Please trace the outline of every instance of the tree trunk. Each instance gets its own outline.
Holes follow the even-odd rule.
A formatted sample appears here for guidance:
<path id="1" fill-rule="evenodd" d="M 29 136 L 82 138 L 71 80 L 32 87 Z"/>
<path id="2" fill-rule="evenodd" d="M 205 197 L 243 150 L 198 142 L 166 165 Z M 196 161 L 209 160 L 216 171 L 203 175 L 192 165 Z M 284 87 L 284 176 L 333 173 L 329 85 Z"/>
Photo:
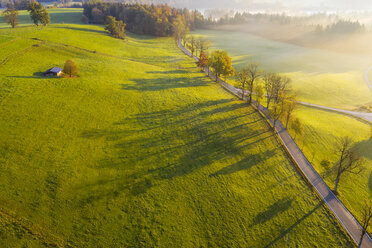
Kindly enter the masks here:
<path id="1" fill-rule="evenodd" d="M 339 173 L 338 173 L 335 184 L 335 187 L 333 191 L 337 196 L 337 191 L 340 178 L 341 174 Z"/>
<path id="2" fill-rule="evenodd" d="M 365 232 L 363 228 L 362 234 L 360 240 L 358 244 L 358 248 L 360 248 L 362 244 L 362 243 L 365 233 Z"/>
<path id="3" fill-rule="evenodd" d="M 290 117 L 289 112 L 286 119 L 286 124 L 285 129 L 289 128 L 288 127 L 288 125 Z"/>
<path id="4" fill-rule="evenodd" d="M 242 100 L 244 100 L 244 96 L 245 92 L 244 93 L 245 87 L 245 83 L 243 83 L 242 87 L 243 85 L 242 90 Z"/>
<path id="5" fill-rule="evenodd" d="M 267 107 L 265 108 L 269 109 L 269 107 L 271 99 L 267 98 Z"/>
<path id="6" fill-rule="evenodd" d="M 249 104 L 253 103 L 252 102 L 253 87 L 253 85 L 254 81 L 251 81 L 250 84 L 249 99 Z"/>

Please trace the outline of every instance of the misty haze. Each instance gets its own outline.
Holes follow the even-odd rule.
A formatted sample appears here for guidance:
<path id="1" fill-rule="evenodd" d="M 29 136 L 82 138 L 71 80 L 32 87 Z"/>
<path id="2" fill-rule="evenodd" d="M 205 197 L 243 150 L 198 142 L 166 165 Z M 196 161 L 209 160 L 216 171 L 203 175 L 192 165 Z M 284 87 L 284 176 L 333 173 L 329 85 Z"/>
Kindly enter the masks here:
<path id="1" fill-rule="evenodd" d="M 365 0 L 316 0 L 310 1 L 286 0 L 1 0 L 0 37 L 0 248 L 46 247 L 71 248 L 122 247 L 190 248 L 199 247 L 239 247 L 266 248 L 277 247 L 326 248 L 355 247 L 372 248 L 372 64 L 372 2 Z"/>

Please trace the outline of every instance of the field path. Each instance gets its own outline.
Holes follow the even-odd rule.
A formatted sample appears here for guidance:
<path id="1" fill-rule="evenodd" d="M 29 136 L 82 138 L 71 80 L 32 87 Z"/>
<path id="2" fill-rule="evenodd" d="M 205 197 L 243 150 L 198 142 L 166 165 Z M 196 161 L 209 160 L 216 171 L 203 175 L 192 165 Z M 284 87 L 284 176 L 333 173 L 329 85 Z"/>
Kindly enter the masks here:
<path id="1" fill-rule="evenodd" d="M 372 123 L 372 113 L 368 113 L 351 111 L 340 109 L 314 104 L 303 102 L 297 102 L 302 105 L 307 106 L 313 107 L 325 110 L 333 111 L 341 113 L 346 114 L 363 119 L 371 123 Z"/>
<path id="2" fill-rule="evenodd" d="M 296 165 L 305 178 L 313 187 L 342 225 L 352 238 L 357 245 L 362 234 L 362 228 L 358 221 L 355 218 L 341 202 L 338 198 L 327 185 L 315 170 L 289 134 L 282 124 L 278 121 L 275 126 L 275 129 L 288 153 L 292 158 L 296 164 Z M 222 84 L 222 86 L 232 93 L 241 97 L 241 91 L 224 81 L 218 78 L 217 81 Z M 269 110 L 261 105 L 258 106 L 259 111 L 263 114 L 273 126 L 274 122 L 271 117 Z M 372 248 L 372 240 L 367 232 L 363 241 L 361 247 L 366 248 Z M 181 41 L 178 41 L 178 45 L 186 55 L 191 56 L 191 53 L 182 45 Z M 205 69 L 204 71 L 209 74 L 209 69 Z M 215 75 L 211 75 L 212 79 L 216 79 Z M 198 60 L 198 58 L 194 55 L 194 59 Z M 332 111 L 332 108 L 328 109 Z"/>

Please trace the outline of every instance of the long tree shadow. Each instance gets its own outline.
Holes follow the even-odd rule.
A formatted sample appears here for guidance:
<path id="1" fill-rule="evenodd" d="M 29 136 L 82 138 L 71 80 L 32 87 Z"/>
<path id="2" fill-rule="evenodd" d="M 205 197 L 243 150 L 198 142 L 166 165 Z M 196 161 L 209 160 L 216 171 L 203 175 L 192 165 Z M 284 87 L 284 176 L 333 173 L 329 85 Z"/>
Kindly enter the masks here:
<path id="1" fill-rule="evenodd" d="M 224 168 L 217 172 L 210 175 L 210 177 L 213 177 L 222 175 L 226 175 L 241 171 L 246 170 L 266 160 L 275 155 L 275 150 L 269 150 L 271 151 L 266 151 L 263 153 L 254 154 L 250 156 L 249 156 L 242 160 L 236 163 Z"/>
<path id="2" fill-rule="evenodd" d="M 299 219 L 295 221 L 296 222 L 283 231 L 273 240 L 268 244 L 264 247 L 267 248 L 273 246 L 277 242 L 288 234 L 297 226 L 301 223 L 307 218 L 317 211 L 320 207 L 324 205 L 324 201 L 323 201 L 318 204 L 311 210 Z"/>
<path id="3" fill-rule="evenodd" d="M 286 197 L 276 202 L 270 206 L 264 211 L 260 213 L 255 217 L 253 221 L 253 225 L 263 224 L 264 223 L 274 218 L 279 214 L 284 212 L 288 210 L 291 206 L 293 199 L 289 198 L 291 197 Z"/>
<path id="4" fill-rule="evenodd" d="M 355 144 L 353 148 L 357 150 L 360 154 L 362 156 L 370 160 L 372 160 L 372 138 L 370 138 L 370 139 L 362 141 L 356 144 Z"/>
<path id="5" fill-rule="evenodd" d="M 179 109 L 164 110 L 133 115 L 113 124 L 112 130 L 92 129 L 82 133 L 80 138 L 91 139 L 103 139 L 117 152 L 117 156 L 103 158 L 95 168 L 116 168 L 120 171 L 132 171 L 125 179 L 119 179 L 114 182 L 109 182 L 113 187 L 112 191 L 119 192 L 124 189 L 134 195 L 146 193 L 148 189 L 158 184 L 158 181 L 187 175 L 226 157 L 234 155 L 243 156 L 244 145 L 250 140 L 254 141 L 267 132 L 267 129 L 257 130 L 257 122 L 261 121 L 260 116 L 252 115 L 256 113 L 244 103 L 235 103 L 232 98 L 212 101 L 207 101 L 196 104 L 191 104 Z M 230 166 L 225 171 L 221 171 L 220 175 L 244 169 L 247 163 L 257 163 L 266 157 L 274 155 L 274 151 L 268 151 L 261 155 L 255 155 L 242 161 L 238 164 Z M 240 120 L 251 115 L 244 123 Z M 127 181 L 124 187 L 120 180 Z M 96 193 L 101 196 L 101 191 Z"/>
<path id="6" fill-rule="evenodd" d="M 122 89 L 126 90 L 149 91 L 157 91 L 171 89 L 177 89 L 195 87 L 199 87 L 208 86 L 211 82 L 204 77 L 177 77 L 173 78 L 169 77 L 159 78 L 153 79 L 155 78 L 143 79 L 145 78 L 131 80 L 136 84 L 122 84 Z"/>
<path id="7" fill-rule="evenodd" d="M 81 28 L 66 26 L 60 27 L 56 26 L 55 28 L 62 29 L 67 29 L 76 31 L 91 32 L 100 34 L 104 34 L 108 35 L 108 33 L 104 31 L 100 30 L 96 30 L 96 29 L 89 28 L 89 25 L 85 26 L 88 28 Z"/>

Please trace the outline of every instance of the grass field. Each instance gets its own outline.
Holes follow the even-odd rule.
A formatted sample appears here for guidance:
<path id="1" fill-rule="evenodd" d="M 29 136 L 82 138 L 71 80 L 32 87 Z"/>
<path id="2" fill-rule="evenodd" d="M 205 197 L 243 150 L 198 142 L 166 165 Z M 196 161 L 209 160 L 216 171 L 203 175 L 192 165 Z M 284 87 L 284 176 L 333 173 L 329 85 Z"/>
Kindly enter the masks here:
<path id="1" fill-rule="evenodd" d="M 225 49 L 232 54 L 234 64 L 238 69 L 250 61 L 259 61 L 264 69 L 271 71 L 283 72 L 293 79 L 293 87 L 300 100 L 320 104 L 348 109 L 356 108 L 358 104 L 362 104 L 372 100 L 369 89 L 364 79 L 364 70 L 368 68 L 369 59 L 361 57 L 357 59 L 352 55 L 332 53 L 326 51 L 300 47 L 279 42 L 266 40 L 246 33 L 232 32 L 214 31 L 201 30 L 196 33 L 206 35 L 212 41 L 213 49 L 220 48 Z M 364 201 L 372 196 L 372 141 L 370 137 L 370 125 L 357 119 L 336 113 L 302 106 L 296 112 L 296 116 L 300 118 L 305 127 L 304 135 L 297 139 L 299 146 L 303 148 L 305 154 L 330 187 L 334 187 L 335 176 L 331 169 L 321 167 L 320 162 L 324 159 L 329 159 L 334 163 L 338 161 L 335 155 L 335 144 L 339 138 L 346 136 L 353 137 L 357 143 L 356 145 L 367 160 L 366 169 L 361 175 L 346 175 L 341 179 L 339 191 L 342 202 L 360 219 Z M 294 133 L 290 130 L 293 137 Z"/>
<path id="2" fill-rule="evenodd" d="M 227 50 L 232 57 L 234 67 L 239 69 L 251 62 L 259 62 L 262 68 L 267 71 L 282 73 L 290 77 L 293 82 L 293 88 L 300 100 L 312 103 L 333 107 L 348 109 L 354 109 L 361 105 L 372 102 L 372 95 L 363 78 L 364 72 L 372 63 L 370 56 L 337 53 L 323 50 L 301 47 L 286 43 L 268 40 L 248 33 L 240 32 L 233 32 L 206 30 L 197 30 L 194 34 L 206 36 L 211 42 L 212 46 L 211 50 L 218 49 Z"/>
<path id="3" fill-rule="evenodd" d="M 59 9 L 55 8 L 51 8 L 53 9 L 48 9 L 49 15 L 50 13 L 51 23 L 54 24 L 63 23 L 76 24 L 80 24 L 82 19 L 82 9 L 76 8 L 67 8 L 65 9 L 61 8 Z M 23 11 L 19 11 L 19 17 L 18 15 L 19 23 L 19 27 L 29 26 L 32 25 L 32 22 L 28 11 L 24 10 Z M 9 24 L 5 23 L 2 18 L 0 19 L 2 19 L 0 23 L 0 28 L 4 28 L 8 29 L 9 28 Z"/>
<path id="4" fill-rule="evenodd" d="M 365 169 L 360 175 L 349 174 L 345 174 L 341 179 L 339 186 L 339 196 L 342 201 L 354 215 L 360 219 L 363 207 L 366 200 L 372 197 L 372 140 L 370 135 L 371 125 L 348 116 L 328 111 L 320 110 L 308 107 L 301 107 L 296 111 L 296 115 L 304 124 L 304 135 L 297 138 L 297 142 L 313 165 L 329 186 L 333 190 L 335 179 L 334 166 L 327 168 L 321 167 L 321 161 L 325 159 L 331 161 L 333 166 L 339 159 L 335 154 L 335 145 L 338 139 L 347 136 L 352 137 L 356 142 L 355 147 L 366 160 Z M 289 130 L 293 137 L 295 137 L 295 133 Z"/>
<path id="5" fill-rule="evenodd" d="M 254 110 L 228 93 L 197 70 L 193 61 L 182 54 L 171 39 L 160 39 L 129 34 L 127 41 L 120 41 L 107 36 L 101 26 L 57 24 L 45 28 L 25 27 L 0 30 L 1 53 L 0 82 L 0 247 L 353 247 L 349 240 L 294 167 L 265 122 Z M 40 73 L 54 66 L 63 66 L 65 59 L 73 59 L 79 67 L 79 78 L 43 78 Z M 60 10 L 69 16 L 68 10 Z"/>

